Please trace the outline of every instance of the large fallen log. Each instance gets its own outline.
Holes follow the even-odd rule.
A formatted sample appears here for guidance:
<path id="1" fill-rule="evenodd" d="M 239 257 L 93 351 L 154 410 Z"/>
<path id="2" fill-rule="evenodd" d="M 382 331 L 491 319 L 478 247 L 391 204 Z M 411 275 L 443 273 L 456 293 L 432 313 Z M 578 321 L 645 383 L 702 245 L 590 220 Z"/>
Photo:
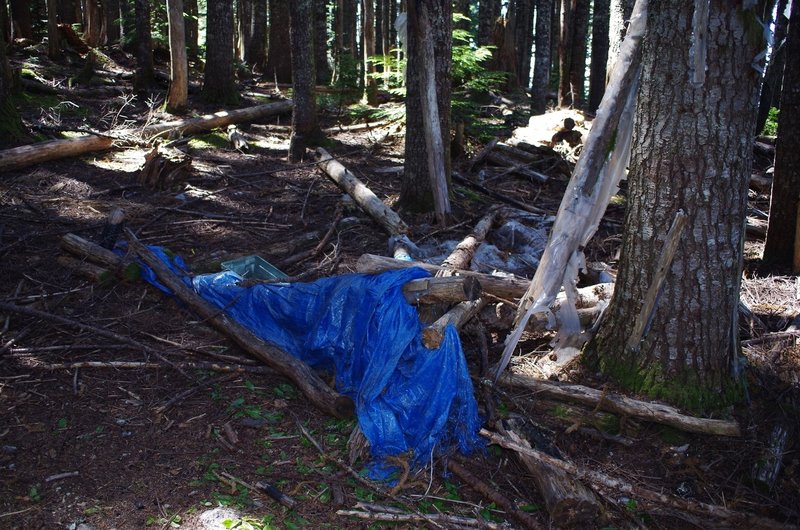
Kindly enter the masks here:
<path id="1" fill-rule="evenodd" d="M 391 235 L 402 235 L 408 232 L 408 227 L 398 214 L 381 201 L 376 195 L 344 166 L 336 160 L 323 148 L 318 148 L 317 153 L 319 157 L 318 167 L 351 197 Z"/>
<path id="2" fill-rule="evenodd" d="M 293 104 L 293 100 L 286 100 L 256 106 L 228 111 L 221 111 L 200 117 L 153 124 L 144 128 L 141 136 L 152 137 L 168 132 L 179 135 L 205 131 L 226 126 L 230 124 L 257 120 L 291 111 Z"/>
<path id="3" fill-rule="evenodd" d="M 515 277 L 503 277 L 463 270 L 459 270 L 458 274 L 467 277 L 473 277 L 479 280 L 483 292 L 502 298 L 509 299 L 517 298 L 523 294 L 529 284 L 528 280 Z M 387 271 L 413 267 L 419 267 L 433 274 L 440 270 L 447 270 L 442 267 L 418 261 L 408 261 L 398 260 L 388 257 L 369 254 L 363 254 L 359 259 L 355 267 L 358 272 L 374 274 Z"/>
<path id="4" fill-rule="evenodd" d="M 476 225 L 472 233 L 462 240 L 446 259 L 442 264 L 443 268 L 452 270 L 465 269 L 468 267 L 477 249 L 486 237 L 497 215 L 497 210 L 492 210 L 481 219 Z"/>
<path id="5" fill-rule="evenodd" d="M 499 382 L 506 385 L 528 389 L 547 397 L 579 403 L 610 412 L 638 418 L 643 420 L 667 425 L 684 431 L 698 433 L 725 436 L 741 436 L 741 431 L 737 421 L 700 418 L 682 414 L 676 408 L 659 403 L 636 400 L 616 393 L 606 392 L 579 385 L 550 381 L 515 373 L 510 370 L 500 376 Z"/>
<path id="6" fill-rule="evenodd" d="M 406 300 L 411 304 L 434 304 L 459 302 L 476 300 L 479 296 L 481 291 L 480 283 L 475 277 L 452 276 L 450 277 L 439 277 L 423 278 L 409 281 L 403 287 L 403 293 Z"/>
<path id="7" fill-rule="evenodd" d="M 207 322 L 231 339 L 245 351 L 292 381 L 317 408 L 337 418 L 348 418 L 353 416 L 354 405 L 351 399 L 336 392 L 326 384 L 308 365 L 277 347 L 266 342 L 198 295 L 176 275 L 151 251 L 142 244 L 131 231 L 127 231 L 130 247 L 155 273 L 159 280 L 190 308 L 197 313 Z"/>
<path id="8" fill-rule="evenodd" d="M 119 276 L 126 276 L 125 272 L 130 266 L 137 267 L 131 259 L 122 257 L 96 243 L 89 241 L 75 234 L 70 233 L 63 235 L 60 242 L 61 248 L 82 260 L 99 264 L 109 269 L 115 274 Z"/>
<path id="9" fill-rule="evenodd" d="M 600 505 L 594 493 L 580 482 L 571 477 L 562 469 L 551 465 L 533 457 L 526 453 L 517 452 L 517 456 L 520 461 L 531 473 L 538 489 L 544 500 L 553 525 L 560 528 L 588 527 L 597 520 L 600 510 Z M 514 430 L 506 429 L 506 437 L 513 442 L 530 449 L 531 445 L 528 441 Z"/>
<path id="10" fill-rule="evenodd" d="M 52 160 L 80 155 L 92 152 L 103 151 L 112 147 L 114 139 L 107 136 L 83 135 L 76 138 L 60 140 L 50 140 L 21 146 L 0 151 L 0 172 L 9 171 Z"/>

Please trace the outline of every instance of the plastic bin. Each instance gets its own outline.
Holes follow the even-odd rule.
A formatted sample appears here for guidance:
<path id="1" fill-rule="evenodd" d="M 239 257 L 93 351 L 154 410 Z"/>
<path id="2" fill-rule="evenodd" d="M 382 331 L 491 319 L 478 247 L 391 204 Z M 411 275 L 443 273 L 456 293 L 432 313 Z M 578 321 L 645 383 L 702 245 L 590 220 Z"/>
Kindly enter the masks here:
<path id="1" fill-rule="evenodd" d="M 236 273 L 244 279 L 274 279 L 287 278 L 287 275 L 259 256 L 246 256 L 241 258 L 220 263 L 223 269 Z"/>

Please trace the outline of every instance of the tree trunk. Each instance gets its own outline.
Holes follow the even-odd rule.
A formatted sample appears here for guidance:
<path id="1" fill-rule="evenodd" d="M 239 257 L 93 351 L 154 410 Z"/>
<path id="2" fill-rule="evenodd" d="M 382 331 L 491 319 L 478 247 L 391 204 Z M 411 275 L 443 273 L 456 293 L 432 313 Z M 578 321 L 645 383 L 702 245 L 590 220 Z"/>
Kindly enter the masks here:
<path id="1" fill-rule="evenodd" d="M 407 53 L 408 62 L 406 72 L 406 128 L 404 173 L 400 196 L 400 204 L 411 211 L 426 212 L 434 212 L 434 200 L 428 163 L 428 156 L 423 116 L 421 84 L 420 44 L 413 31 L 408 30 Z M 434 23 L 429 38 L 433 41 L 435 62 L 435 82 L 437 90 L 439 119 L 444 152 L 445 175 L 450 176 L 450 103 L 452 56 L 452 33 L 451 4 L 446 0 L 435 0 L 434 5 Z"/>
<path id="2" fill-rule="evenodd" d="M 515 0 L 516 25 L 515 29 L 517 58 L 517 76 L 522 87 L 528 87 L 530 83 L 530 69 L 533 41 L 533 2 L 529 0 Z"/>
<path id="3" fill-rule="evenodd" d="M 479 5 L 479 20 L 477 42 L 479 46 L 491 45 L 494 26 L 497 19 L 501 13 L 501 4 L 500 0 L 480 0 Z"/>
<path id="4" fill-rule="evenodd" d="M 769 223 L 763 260 L 787 267 L 792 266 L 796 273 L 798 261 L 797 222 L 800 203 L 800 147 L 797 132 L 800 125 L 800 61 L 796 59 L 800 56 L 800 3 L 796 0 L 792 4 L 786 43 L 786 56 L 796 58 L 786 62 L 783 74 L 781 108 L 775 152 L 775 164 L 769 215 Z"/>
<path id="5" fill-rule="evenodd" d="M 80 6 L 75 4 L 75 0 L 58 0 L 59 7 L 58 8 L 59 20 L 61 23 L 72 24 L 79 22 L 80 18 L 79 16 L 80 10 Z"/>
<path id="6" fill-rule="evenodd" d="M 551 20 L 553 8 L 553 0 L 538 0 L 536 5 L 535 54 L 531 104 L 532 114 L 542 114 L 546 111 L 547 95 L 549 91 L 551 58 Z"/>
<path id="7" fill-rule="evenodd" d="M 576 108 L 583 107 L 585 100 L 585 79 L 587 42 L 589 11 L 589 0 L 576 0 L 572 16 L 572 26 L 570 34 L 571 49 L 569 55 L 570 62 L 569 69 L 569 83 L 571 94 L 570 105 Z"/>
<path id="8" fill-rule="evenodd" d="M 197 0 L 185 0 L 184 2 L 185 16 L 185 35 L 188 58 L 197 59 L 198 55 L 198 39 L 199 35 L 198 22 L 198 5 Z"/>
<path id="9" fill-rule="evenodd" d="M 558 107 L 567 107 L 572 105 L 572 91 L 570 86 L 571 78 L 570 74 L 572 45 L 572 34 L 573 26 L 572 19 L 576 0 L 560 0 L 561 11 L 560 14 L 560 35 L 558 48 L 559 66 L 559 74 Z"/>
<path id="10" fill-rule="evenodd" d="M 316 82 L 321 85 L 329 85 L 331 78 L 331 70 L 328 58 L 328 45 L 327 0 L 314 0 L 314 44 L 315 64 Z"/>
<path id="11" fill-rule="evenodd" d="M 129 41 L 133 44 L 128 46 L 123 46 L 126 50 L 130 50 L 132 45 L 135 44 L 135 39 L 126 38 L 135 33 L 135 23 L 132 25 L 131 19 L 135 21 L 135 17 L 129 16 L 131 2 L 136 0 L 117 0 L 119 3 L 119 9 L 120 17 L 119 21 L 120 25 L 120 42 L 123 43 Z"/>
<path id="12" fill-rule="evenodd" d="M 11 19 L 14 30 L 13 33 L 15 37 L 33 39 L 32 19 L 30 10 L 31 6 L 28 0 L 10 0 L 10 7 Z"/>
<path id="13" fill-rule="evenodd" d="M 363 48 L 365 99 L 369 105 L 377 105 L 377 80 L 373 75 L 376 70 L 374 65 L 369 60 L 375 53 L 375 31 L 374 0 L 362 0 L 362 24 Z"/>
<path id="14" fill-rule="evenodd" d="M 292 117 L 292 131 L 289 150 L 289 162 L 303 161 L 306 147 L 317 143 L 321 134 L 317 119 L 316 104 L 314 96 L 315 74 L 313 59 L 313 17 L 314 11 L 313 0 L 293 0 L 290 6 L 291 29 L 290 33 L 291 45 L 291 64 L 293 76 L 293 89 L 294 109 Z"/>
<path id="15" fill-rule="evenodd" d="M 610 0 L 595 0 L 592 22 L 592 44 L 588 111 L 593 113 L 597 110 L 605 91 L 606 73 L 609 45 L 609 32 Z"/>
<path id="16" fill-rule="evenodd" d="M 267 42 L 266 38 L 267 24 L 267 0 L 251 0 L 250 5 L 252 12 L 252 17 L 249 23 L 248 37 L 245 48 L 244 60 L 251 68 L 253 72 L 261 74 L 265 72 L 267 57 Z"/>
<path id="17" fill-rule="evenodd" d="M 619 51 L 626 32 L 627 25 L 630 19 L 633 10 L 634 0 L 610 0 L 609 35 L 608 62 L 606 71 L 611 72 Z"/>
<path id="18" fill-rule="evenodd" d="M 121 32 L 120 22 L 121 16 L 120 5 L 119 0 L 106 0 L 104 3 L 105 27 L 106 37 L 106 44 L 114 44 L 120 42 Z"/>
<path id="19" fill-rule="evenodd" d="M 750 63 L 765 44 L 748 30 L 758 20 L 755 13 L 727 0 L 711 0 L 708 27 L 712 28 L 707 47 L 707 73 L 704 85 L 692 82 L 691 51 L 694 3 L 681 0 L 661 0 L 650 4 L 629 176 L 629 193 L 617 287 L 597 334 L 584 352 L 589 363 L 634 392 L 643 393 L 695 411 L 710 410 L 729 405 L 741 396 L 741 374 L 738 368 L 737 314 L 743 242 L 759 76 Z M 681 210 L 688 218 L 688 229 L 684 231 L 651 315 L 640 315 L 640 305 L 655 277 L 656 265 L 666 240 L 666 229 Z M 633 336 L 636 324 L 647 323 L 640 337 Z"/>
<path id="20" fill-rule="evenodd" d="M 269 44 L 265 76 L 268 81 L 276 81 L 280 83 L 292 83 L 292 65 L 289 30 L 290 23 L 289 6 L 291 2 L 287 0 L 269 0 Z"/>
<path id="21" fill-rule="evenodd" d="M 12 72 L 6 54 L 6 44 L 4 40 L 0 38 L 0 146 L 7 147 L 24 139 L 24 135 L 21 121 L 15 106 L 11 100 L 12 84 Z M 6 23 L 4 12 L 0 12 L 0 27 L 4 27 Z"/>
<path id="22" fill-rule="evenodd" d="M 103 43 L 105 30 L 104 26 L 105 22 L 105 17 L 102 6 L 98 2 L 98 0 L 85 0 L 85 11 L 84 16 L 86 24 L 85 23 L 84 39 L 87 45 L 91 47 L 96 47 Z"/>
<path id="23" fill-rule="evenodd" d="M 470 0 L 454 0 L 454 12 L 463 15 L 465 18 L 458 21 L 455 25 L 455 29 L 460 29 L 466 31 L 470 31 Z"/>
<path id="24" fill-rule="evenodd" d="M 154 71 L 150 17 L 150 4 L 149 0 L 135 0 L 136 51 L 136 68 L 134 82 L 134 88 L 139 93 L 145 92 L 153 86 L 154 80 Z"/>
<path id="25" fill-rule="evenodd" d="M 58 26 L 57 0 L 47 0 L 48 30 L 48 56 L 52 59 L 57 59 L 61 53 L 60 38 Z"/>
<path id="26" fill-rule="evenodd" d="M 233 57 L 233 6 L 231 2 L 226 0 L 208 0 L 207 26 L 206 63 L 202 93 L 204 99 L 209 102 L 227 104 L 234 104 L 238 102 L 239 96 L 234 78 Z"/>
<path id="27" fill-rule="evenodd" d="M 785 13 L 788 0 L 776 0 L 776 14 L 774 25 L 773 47 L 762 85 L 756 129 L 757 134 L 762 131 L 767 120 L 769 111 L 771 107 L 781 108 L 781 95 L 782 79 L 786 62 L 788 42 L 784 42 L 787 30 L 788 20 Z"/>
<path id="28" fill-rule="evenodd" d="M 183 8 L 183 0 L 167 0 L 169 32 L 170 60 L 170 83 L 166 103 L 166 111 L 173 113 L 181 113 L 186 109 L 188 94 L 188 69 L 185 40 Z"/>

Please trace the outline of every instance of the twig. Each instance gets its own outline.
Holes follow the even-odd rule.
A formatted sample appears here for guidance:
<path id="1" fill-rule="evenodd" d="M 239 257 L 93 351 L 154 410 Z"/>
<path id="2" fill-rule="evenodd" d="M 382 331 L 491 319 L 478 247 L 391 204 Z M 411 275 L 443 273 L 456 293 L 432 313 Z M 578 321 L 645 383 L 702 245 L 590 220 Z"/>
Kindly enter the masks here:
<path id="1" fill-rule="evenodd" d="M 18 305 L 0 302 L 0 310 L 13 312 L 67 325 L 88 331 L 96 334 L 140 349 L 155 356 L 163 362 L 171 367 L 188 379 L 195 380 L 174 363 L 167 359 L 156 349 L 135 340 L 101 328 L 82 323 L 76 320 L 63 317 L 42 311 Z"/>
<path id="2" fill-rule="evenodd" d="M 267 481 L 261 481 L 256 483 L 256 487 L 278 502 L 282 505 L 290 509 L 294 508 L 296 504 L 296 500 L 280 491 Z"/>
<path id="3" fill-rule="evenodd" d="M 229 375 L 231 376 L 222 377 L 215 379 L 211 379 L 201 382 L 194 387 L 186 390 L 174 396 L 164 404 L 156 408 L 155 411 L 157 414 L 161 414 L 174 405 L 181 402 L 206 387 L 216 384 L 228 382 L 239 376 L 237 375 Z"/>
<path id="4" fill-rule="evenodd" d="M 500 524 L 480 520 L 463 516 L 444 514 L 428 514 L 425 519 L 414 514 L 404 513 L 396 513 L 390 506 L 386 506 L 385 511 L 337 510 L 336 515 L 353 517 L 370 520 L 379 521 L 398 522 L 423 521 L 427 519 L 438 521 L 443 524 L 445 528 L 454 528 L 456 525 L 465 528 L 477 528 L 494 530 L 502 528 Z"/>
<path id="5" fill-rule="evenodd" d="M 31 367 L 52 371 L 57 370 L 67 370 L 88 368 L 105 369 L 161 369 L 165 367 L 162 363 L 150 362 L 123 361 L 82 361 L 70 363 L 60 363 L 33 365 Z M 275 374 L 276 372 L 268 367 L 264 366 L 254 366 L 224 365 L 208 362 L 175 362 L 172 367 L 181 368 L 203 370 L 208 370 L 223 373 L 242 373 Z"/>
<path id="6" fill-rule="evenodd" d="M 66 472 L 52 475 L 45 478 L 43 482 L 47 483 L 68 478 L 79 476 L 79 471 L 73 471 L 71 472 Z"/>

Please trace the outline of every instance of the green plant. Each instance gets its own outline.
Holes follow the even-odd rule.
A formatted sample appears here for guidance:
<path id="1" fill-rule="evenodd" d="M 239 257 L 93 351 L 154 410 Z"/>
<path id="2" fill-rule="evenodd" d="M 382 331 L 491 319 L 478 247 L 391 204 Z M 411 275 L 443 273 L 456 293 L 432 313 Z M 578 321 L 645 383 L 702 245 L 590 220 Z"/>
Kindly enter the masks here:
<path id="1" fill-rule="evenodd" d="M 32 502 L 38 502 L 42 500 L 41 495 L 36 485 L 32 486 L 31 486 L 29 490 L 28 497 Z"/>
<path id="2" fill-rule="evenodd" d="M 778 122 L 780 110 L 774 107 L 771 107 L 768 112 L 768 116 L 762 131 L 762 135 L 767 136 L 776 136 L 778 128 Z"/>

